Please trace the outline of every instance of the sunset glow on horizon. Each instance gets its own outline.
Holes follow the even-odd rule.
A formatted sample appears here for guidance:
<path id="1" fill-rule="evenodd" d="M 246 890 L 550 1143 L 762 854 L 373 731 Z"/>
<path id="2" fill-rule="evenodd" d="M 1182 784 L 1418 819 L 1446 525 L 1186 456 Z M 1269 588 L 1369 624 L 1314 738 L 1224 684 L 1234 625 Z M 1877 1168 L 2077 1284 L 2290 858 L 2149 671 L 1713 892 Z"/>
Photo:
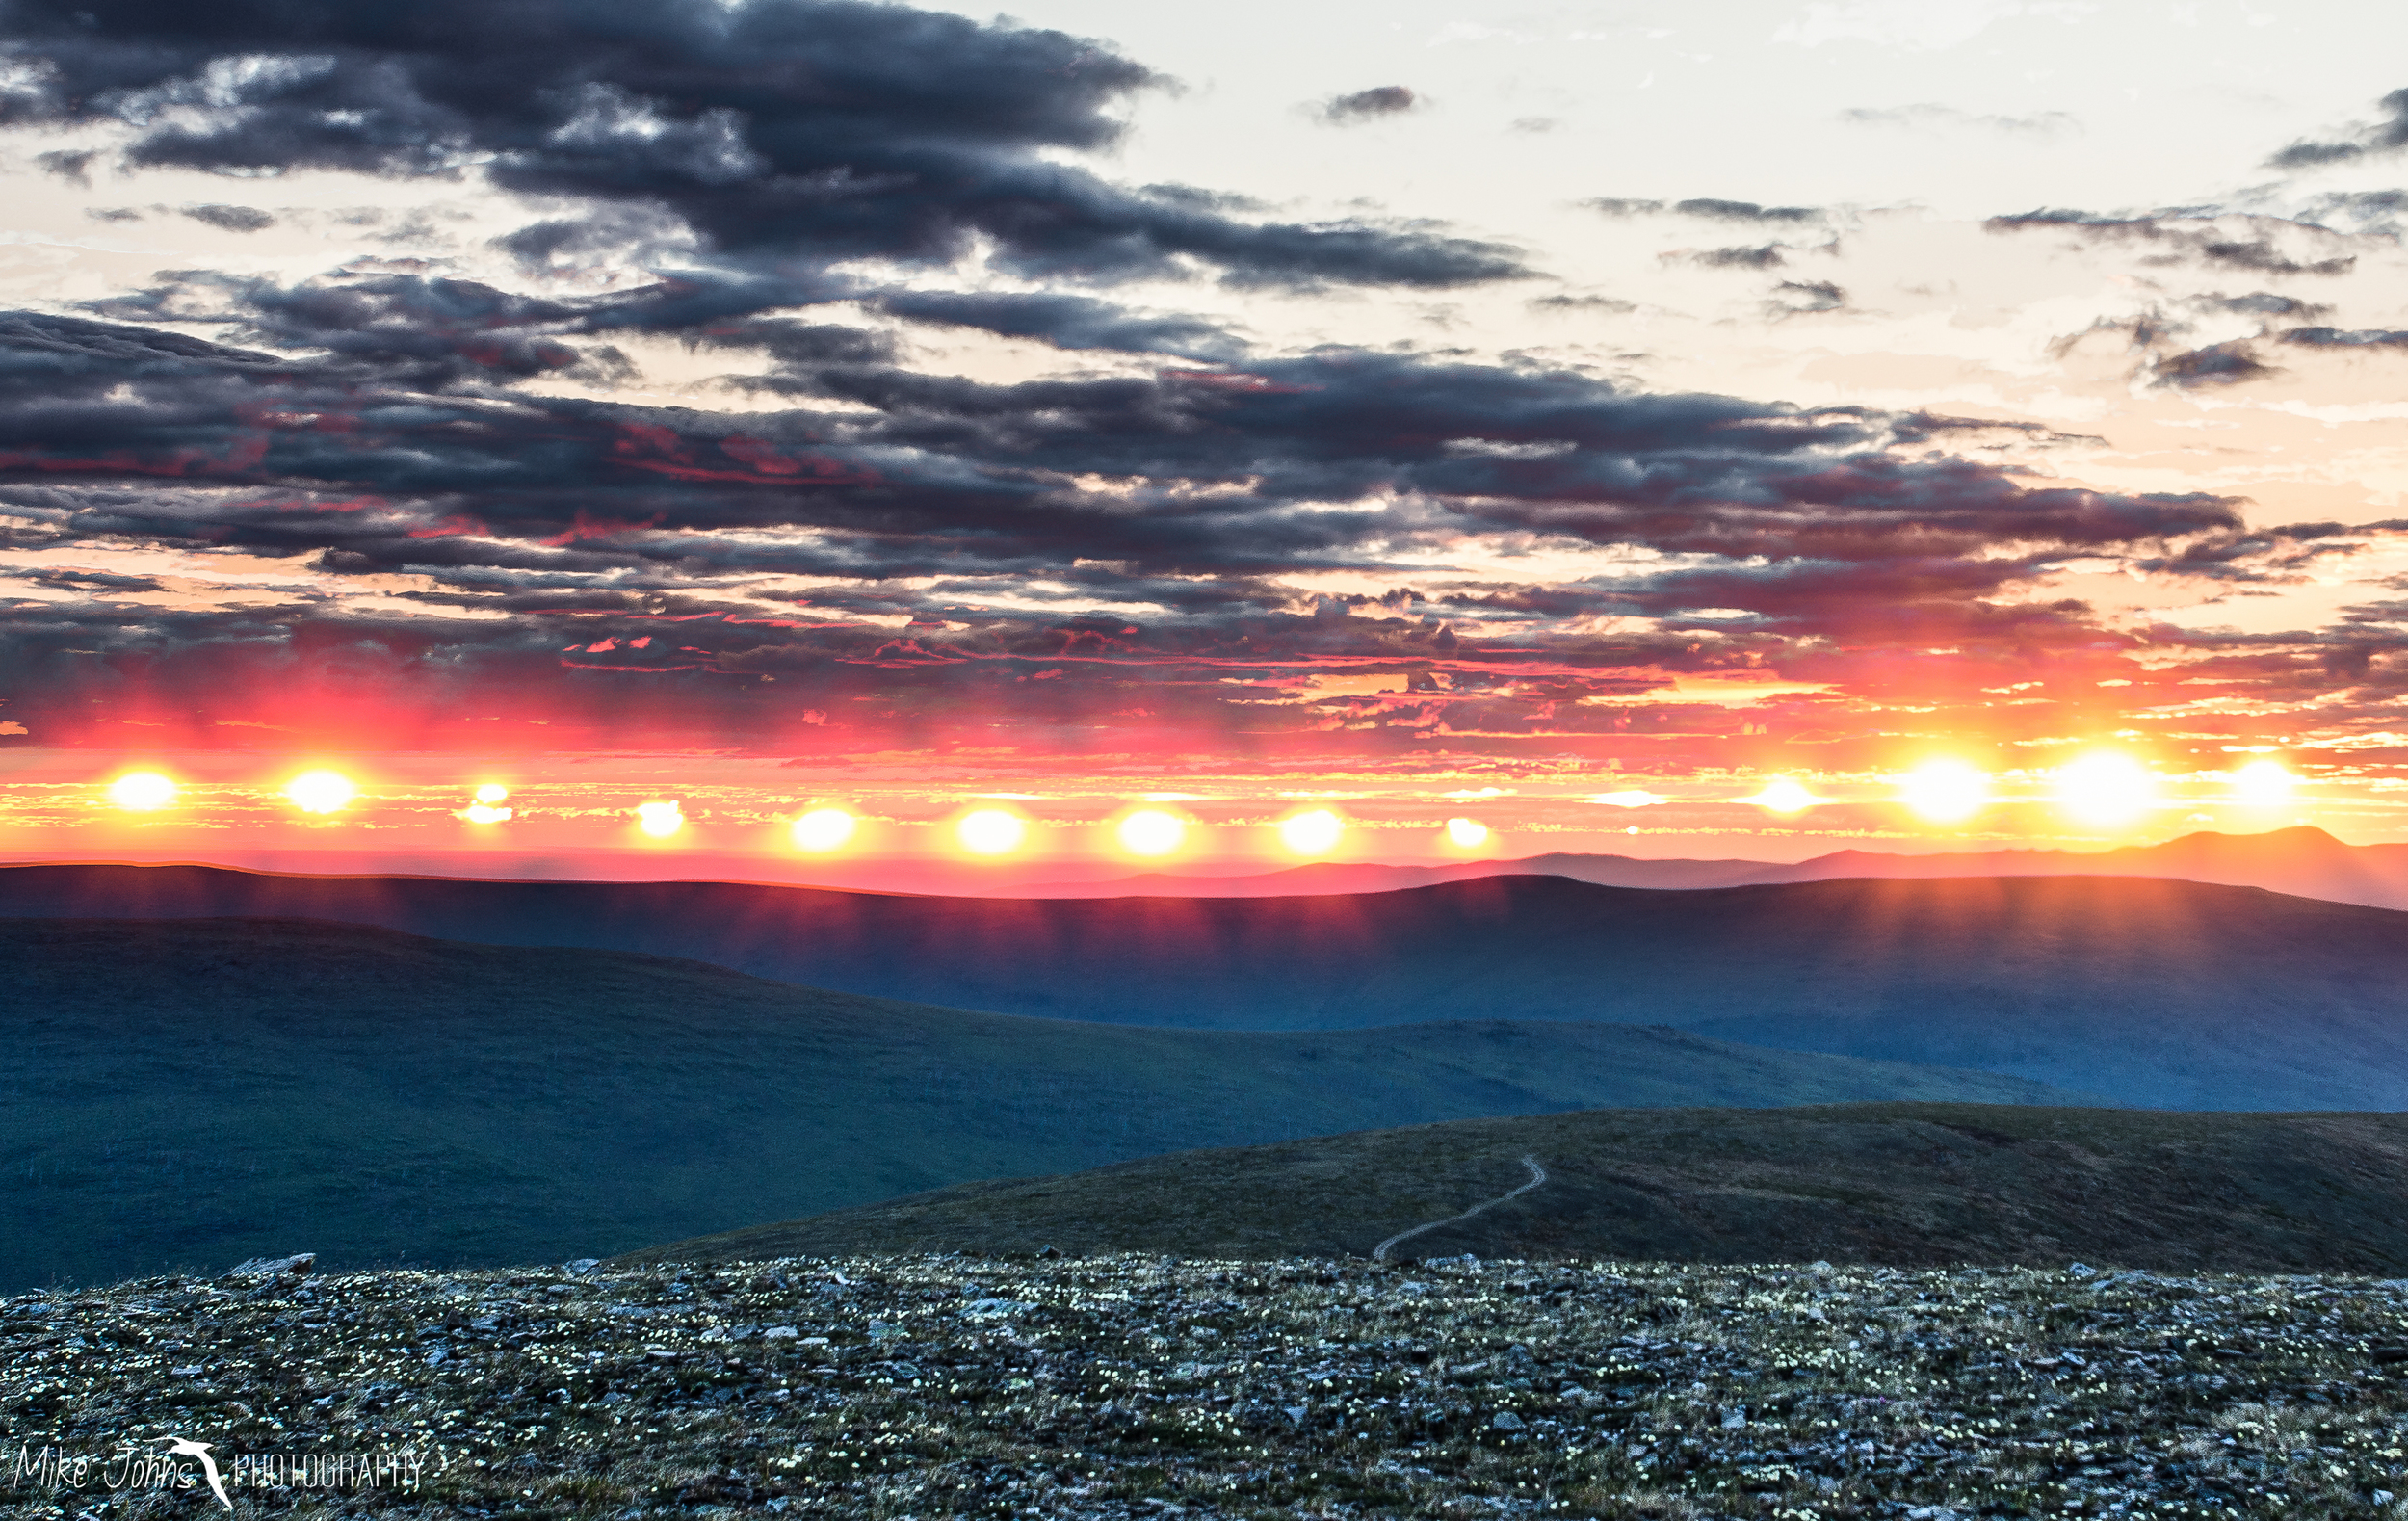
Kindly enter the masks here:
<path id="1" fill-rule="evenodd" d="M 1814 6 L 1722 31 L 1649 0 L 1610 45 L 1559 16 L 1469 31 L 1409 12 L 1355 39 L 1381 90 L 1149 10 L 1045 0 L 1021 19 L 890 6 L 806 48 L 754 0 L 659 11 L 647 64 L 595 12 L 498 10 L 479 34 L 400 43 L 373 10 L 305 4 L 310 44 L 245 9 L 194 33 L 109 11 L 125 51 L 94 54 L 80 24 L 22 22 L 0 386 L 0 851 L 12 858 L 235 856 L 314 851 L 528 868 L 616 848 L 805 873 L 892 856 L 1019 866 L 1463 860 L 1472 852 L 1794 858 L 1841 849 L 2080 848 L 2312 826 L 2357 844 L 2408 838 L 2408 541 L 2401 117 L 2383 36 L 2408 43 L 2408 13 L 2371 12 L 2339 63 L 2312 17 L 2173 27 L 2107 8 Z M 2169 127 L 2141 95 L 2207 79 L 2250 104 Z M 762 49 L 741 89 L 705 34 L 724 25 Z M 412 94 L 463 69 L 489 83 L 476 100 Z M 332 115 L 268 82 L 311 73 Z"/>

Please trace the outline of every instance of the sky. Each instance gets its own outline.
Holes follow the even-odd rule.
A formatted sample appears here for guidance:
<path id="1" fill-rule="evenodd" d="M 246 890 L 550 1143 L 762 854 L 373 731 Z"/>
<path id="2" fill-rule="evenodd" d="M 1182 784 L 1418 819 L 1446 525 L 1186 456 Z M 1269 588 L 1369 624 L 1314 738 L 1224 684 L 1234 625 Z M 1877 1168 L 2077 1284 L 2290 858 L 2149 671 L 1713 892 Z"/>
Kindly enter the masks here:
<path id="1" fill-rule="evenodd" d="M 2408 839 L 2408 12 L 2369 4 L 1825 0 L 1547 7 L 1040 4 L 992 12 L 822 3 L 101 4 L 0 3 L 0 857 L 543 863 L 813 876 L 868 857 L 982 858 L 1018 871 L 1521 855 L 1559 850 L 1794 859 L 1835 849 L 2084 848 L 2313 823 L 2353 842 Z"/>

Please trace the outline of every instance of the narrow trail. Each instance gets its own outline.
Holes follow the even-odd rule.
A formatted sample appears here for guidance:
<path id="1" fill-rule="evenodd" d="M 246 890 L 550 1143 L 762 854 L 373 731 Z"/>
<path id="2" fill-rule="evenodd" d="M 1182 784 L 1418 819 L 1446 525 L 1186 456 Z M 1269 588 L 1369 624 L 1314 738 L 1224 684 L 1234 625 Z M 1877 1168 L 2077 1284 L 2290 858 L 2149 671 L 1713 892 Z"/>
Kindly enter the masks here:
<path id="1" fill-rule="evenodd" d="M 1497 1205 L 1506 1202 L 1542 1185 L 1547 1181 L 1547 1173 L 1533 1155 L 1526 1155 L 1521 1160 L 1531 1174 L 1530 1181 L 1505 1194 L 1477 1204 L 1455 1216 L 1419 1225 L 1394 1235 L 1375 1246 L 1371 1255 L 1373 1262 L 1386 1262 L 1393 1247 L 1419 1235 L 1468 1219 Z"/>

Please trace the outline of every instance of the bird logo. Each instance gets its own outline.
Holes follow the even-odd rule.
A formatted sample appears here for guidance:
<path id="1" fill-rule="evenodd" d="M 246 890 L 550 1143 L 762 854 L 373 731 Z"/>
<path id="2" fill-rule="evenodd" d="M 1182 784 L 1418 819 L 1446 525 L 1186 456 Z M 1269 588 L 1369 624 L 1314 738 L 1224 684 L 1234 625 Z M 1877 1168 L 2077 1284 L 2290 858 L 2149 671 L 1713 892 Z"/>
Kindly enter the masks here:
<path id="1" fill-rule="evenodd" d="M 163 1437 L 155 1439 L 168 1444 L 170 1455 L 181 1456 L 194 1456 L 199 1459 L 211 1489 L 220 1503 L 230 1512 L 233 1508 L 211 1453 L 211 1444 L 181 1437 Z"/>

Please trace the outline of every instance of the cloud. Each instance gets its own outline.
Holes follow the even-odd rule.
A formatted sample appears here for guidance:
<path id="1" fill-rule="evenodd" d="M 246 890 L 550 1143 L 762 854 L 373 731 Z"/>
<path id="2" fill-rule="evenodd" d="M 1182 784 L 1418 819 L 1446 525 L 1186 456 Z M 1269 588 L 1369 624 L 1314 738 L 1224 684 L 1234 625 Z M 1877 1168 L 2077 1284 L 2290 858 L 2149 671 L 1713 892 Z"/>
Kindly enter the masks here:
<path id="1" fill-rule="evenodd" d="M 1752 247 L 1731 247 L 1669 256 L 1683 258 L 1687 262 L 1701 268 L 1760 270 L 1780 267 L 1786 263 L 1784 253 L 1788 246 L 1776 243 Z"/>
<path id="2" fill-rule="evenodd" d="M 1528 300 L 1526 305 L 1536 311 L 1557 312 L 1590 311 L 1610 314 L 1625 314 L 1637 310 L 1637 303 L 1625 300 L 1591 294 L 1559 294 Z"/>
<path id="3" fill-rule="evenodd" d="M 1346 126 L 1407 114 L 1421 108 L 1423 100 L 1410 89 L 1400 84 L 1368 89 L 1328 98 L 1313 107 L 1315 117 L 1327 125 Z"/>
<path id="4" fill-rule="evenodd" d="M 2305 347 L 2338 349 L 2408 349 L 2408 331 L 2389 329 L 2339 329 L 2329 327 L 2305 327 L 2288 330 L 2280 335 L 2283 342 Z"/>
<path id="5" fill-rule="evenodd" d="M 2091 242 L 2135 242 L 2156 248 L 2142 262 L 2168 264 L 2191 258 L 2205 265 L 2266 275 L 2336 276 L 2349 273 L 2357 265 L 2354 253 L 2304 258 L 2286 250 L 2278 240 L 2321 239 L 2329 246 L 2335 235 L 2323 228 L 2283 219 L 2248 216 L 2236 217 L 2180 211 L 2130 216 L 2100 215 L 2077 210 L 2053 208 L 1987 219 L 1982 225 L 1990 232 L 2000 234 L 2040 230 L 2067 231 Z"/>
<path id="6" fill-rule="evenodd" d="M 1847 304 L 1847 293 L 1834 282 L 1783 280 L 1775 288 L 1769 306 L 1775 315 L 1810 314 L 1843 310 Z"/>
<path id="7" fill-rule="evenodd" d="M 224 716 L 285 722 L 279 691 L 327 659 L 377 674 L 395 706 L 430 714 L 486 681 L 523 695 L 530 713 L 600 712 L 614 682 L 673 683 L 646 702 L 651 719 L 742 736 L 781 726 L 762 678 L 804 682 L 816 711 L 882 690 L 953 702 L 1067 658 L 1081 674 L 1056 698 L 1066 723 L 1139 686 L 1208 723 L 1238 698 L 1217 672 L 1312 669 L 1320 660 L 1390 660 L 1469 680 L 1503 665 L 1576 697 L 1629 665 L 1701 660 L 1688 622 L 1768 656 L 1867 628 L 1870 605 L 1915 637 L 2006 626 L 2009 615 L 1968 608 L 2068 557 L 2137 551 L 2238 528 L 2235 505 L 2214 497 L 2033 489 L 1996 466 L 1931 452 L 1970 422 L 1635 392 L 1577 373 L 1349 350 L 1134 375 L 993 384 L 901 368 L 887 334 L 836 324 L 749 317 L 695 328 L 696 342 L 764 357 L 763 391 L 815 404 L 724 415 L 504 392 L 513 375 L 589 338 L 596 308 L 384 275 L 334 291 L 213 279 L 227 329 L 308 346 L 301 354 L 207 342 L 151 327 L 23 313 L 0 321 L 0 527 L 19 550 L 92 544 L 207 552 L 216 567 L 306 565 L 315 589 L 207 614 L 159 611 L 133 585 L 78 584 L 84 597 L 0 631 L 0 654 L 43 722 L 90 724 L 92 659 L 224 695 Z M 1661 570 L 1552 587 L 1432 586 L 1387 600 L 1299 605 L 1283 577 L 1315 572 L 1426 577 L 1429 563 L 1550 545 L 1663 556 Z M 1411 699 L 1429 723 L 1525 733 L 1575 721 L 1530 694 L 1510 700 L 1468 692 Z M 2088 638 L 2078 615 L 2016 615 L 2014 640 Z M 353 578 L 382 585 L 376 613 L 320 611 Z M 1587 621 L 1631 616 L 1667 619 L 1666 632 L 1597 640 Z M 1029 309 L 954 314 L 1077 327 L 1099 313 Z M 301 723 L 358 720 L 355 704 Z M 1196 689 L 1158 690 L 1183 670 Z"/>
<path id="8" fill-rule="evenodd" d="M 1969 113 L 1948 106 L 1925 102 L 1892 108 L 1853 108 L 1840 112 L 1838 119 L 1846 124 L 1927 131 L 1973 131 L 2052 142 L 2081 134 L 2081 120 L 2069 113 L 2053 111 L 2025 116 Z"/>
<path id="9" fill-rule="evenodd" d="M 2263 379 L 2281 372 L 2259 359 L 2247 340 L 2236 340 L 2166 355 L 2157 359 L 2151 369 L 2159 384 L 2187 389 L 2225 385 Z"/>
<path id="10" fill-rule="evenodd" d="M 2268 161 L 2268 167 L 2289 170 L 2316 169 L 2398 151 L 2408 145 L 2408 88 L 2390 92 L 2377 103 L 2387 117 L 2376 123 L 2358 125 L 2345 136 L 2322 141 L 2301 140 L 2277 152 Z"/>
<path id="11" fill-rule="evenodd" d="M 96 150 L 53 150 L 36 154 L 35 161 L 44 171 L 81 186 L 90 187 L 89 170 L 92 162 L 100 156 Z"/>
<path id="12" fill-rule="evenodd" d="M 2330 306 L 2289 296 L 2264 292 L 2254 292 L 2237 296 L 2226 296 L 2218 292 L 2190 298 L 2187 303 L 2199 309 L 2283 318 L 2303 319 L 2326 314 L 2331 310 Z"/>
<path id="13" fill-rule="evenodd" d="M 327 0 L 228 0 L 200 20 L 163 0 L 17 0 L 9 16 L 30 89 L 4 118 L 14 124 L 120 123 L 126 168 L 181 168 L 249 176 L 316 169 L 389 176 L 481 176 L 501 189 L 548 203 L 571 202 L 672 219 L 710 255 L 752 266 L 878 257 L 943 265 L 984 244 L 998 266 L 1022 275 L 1118 279 L 1210 268 L 1243 283 L 1464 285 L 1525 274 L 1514 249 L 1422 228 L 1244 221 L 1200 198 L 1115 186 L 1062 157 L 1111 146 L 1124 130 L 1117 110 L 1164 79 L 1103 44 L 1069 35 L 851 0 L 744 0 L 725 6 L 638 0 L 599 10 L 428 0 L 400 15 Z"/>
<path id="14" fill-rule="evenodd" d="M 182 208 L 181 215 L 225 230 L 243 233 L 256 232 L 275 225 L 277 219 L 266 212 L 253 207 L 221 204 L 201 204 Z"/>
<path id="15" fill-rule="evenodd" d="M 1598 197 L 1580 202 L 1584 206 L 1616 219 L 1671 214 L 1712 221 L 1769 224 L 1796 224 L 1817 222 L 1824 215 L 1819 209 L 1794 206 L 1765 206 L 1754 202 L 1710 197 L 1695 197 L 1673 202 L 1659 200 Z"/>

